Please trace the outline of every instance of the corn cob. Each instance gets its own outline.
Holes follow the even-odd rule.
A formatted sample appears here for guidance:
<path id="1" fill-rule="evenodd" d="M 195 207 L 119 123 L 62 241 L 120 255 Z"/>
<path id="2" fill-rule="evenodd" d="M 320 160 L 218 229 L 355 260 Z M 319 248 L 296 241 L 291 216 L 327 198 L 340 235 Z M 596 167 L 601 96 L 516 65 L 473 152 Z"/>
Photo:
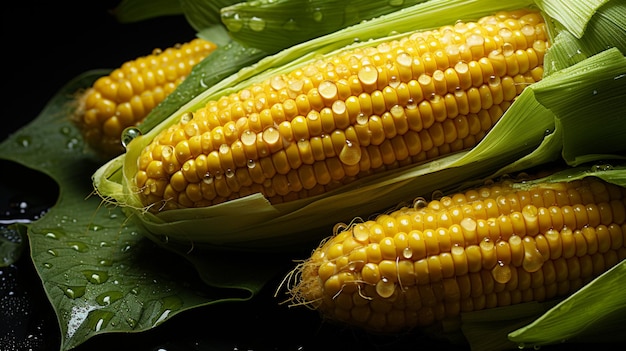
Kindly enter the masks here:
<path id="1" fill-rule="evenodd" d="M 471 22 L 454 24 L 429 31 L 418 32 L 373 47 L 355 48 L 273 77 L 207 104 L 204 108 L 183 115 L 180 121 L 156 136 L 138 157 L 134 181 L 142 203 L 153 211 L 208 206 L 260 192 L 274 204 L 324 193 L 357 179 L 379 172 L 425 161 L 474 146 L 482 139 L 526 86 L 540 80 L 543 74 L 543 56 L 549 45 L 543 19 L 538 11 L 520 10 L 500 13 Z"/>
<path id="2" fill-rule="evenodd" d="M 92 86 L 82 93 L 78 101 L 78 107 L 73 117 L 76 125 L 80 128 L 86 143 L 100 154 L 108 158 L 121 154 L 124 150 L 120 140 L 123 129 L 139 124 L 148 114 L 155 107 L 181 83 L 190 72 L 193 67 L 217 48 L 214 43 L 197 38 L 185 43 L 175 45 L 164 50 L 156 49 L 149 55 L 126 62 L 106 76 L 98 78 Z"/>
<path id="3" fill-rule="evenodd" d="M 591 177 L 568 182 L 525 184 L 507 181 L 442 197 L 428 202 L 419 198 L 413 205 L 378 215 L 375 219 L 355 222 L 324 242 L 296 270 L 296 283 L 290 290 L 293 302 L 317 309 L 324 317 L 379 332 L 396 332 L 418 327 L 427 327 L 448 318 L 458 317 L 460 313 L 533 301 L 541 301 L 573 292 L 626 257 L 626 189 Z"/>

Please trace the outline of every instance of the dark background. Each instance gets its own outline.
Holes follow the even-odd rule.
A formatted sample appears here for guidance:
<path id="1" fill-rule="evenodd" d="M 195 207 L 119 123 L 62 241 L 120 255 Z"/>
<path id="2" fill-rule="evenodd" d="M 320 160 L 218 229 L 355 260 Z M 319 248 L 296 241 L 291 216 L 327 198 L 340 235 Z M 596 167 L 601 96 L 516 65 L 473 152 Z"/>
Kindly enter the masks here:
<path id="1" fill-rule="evenodd" d="M 36 1 L 3 1 L 2 14 L 4 93 L 2 115 L 3 126 L 0 140 L 4 140 L 8 135 L 37 116 L 50 98 L 70 80 L 88 70 L 103 68 L 116 68 L 124 62 L 150 53 L 155 48 L 163 48 L 192 39 L 196 33 L 183 16 L 171 16 L 125 24 L 119 23 L 110 12 L 120 1 L 107 0 L 63 1 Z"/>

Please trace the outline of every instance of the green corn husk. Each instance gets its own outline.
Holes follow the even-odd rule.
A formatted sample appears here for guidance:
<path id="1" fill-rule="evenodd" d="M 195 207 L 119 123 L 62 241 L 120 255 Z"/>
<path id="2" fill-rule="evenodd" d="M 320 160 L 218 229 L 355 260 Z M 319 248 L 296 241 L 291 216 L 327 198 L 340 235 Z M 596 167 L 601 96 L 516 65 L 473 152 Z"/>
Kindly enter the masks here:
<path id="1" fill-rule="evenodd" d="M 214 85 L 175 112 L 166 120 L 147 133 L 132 140 L 125 153 L 100 168 L 93 176 L 94 185 L 101 196 L 125 208 L 129 216 L 137 219 L 146 228 L 146 234 L 156 240 L 166 239 L 173 243 L 192 244 L 197 249 L 208 247 L 259 250 L 281 250 L 318 242 L 322 235 L 337 222 L 344 222 L 358 216 L 365 216 L 407 200 L 407 194 L 419 195 L 456 186 L 461 182 L 521 170 L 562 158 L 566 149 L 565 161 L 623 159 L 626 148 L 626 130 L 619 125 L 624 125 L 626 116 L 618 101 L 626 99 L 625 78 L 626 60 L 619 48 L 611 47 L 603 51 L 586 53 L 576 62 L 565 62 L 550 49 L 544 66 L 555 68 L 541 81 L 528 87 L 519 97 L 481 143 L 472 150 L 461 152 L 426 163 L 368 177 L 323 195 L 272 206 L 262 195 L 258 194 L 206 208 L 171 210 L 156 214 L 147 212 L 133 192 L 132 183 L 138 154 L 160 131 L 177 122 L 184 113 L 204 105 L 206 101 L 234 92 L 252 82 L 260 81 L 280 71 L 288 70 L 325 55 L 332 55 L 341 49 L 370 45 L 398 37 L 409 31 L 431 28 L 461 20 L 472 20 L 497 11 L 533 7 L 559 9 L 559 1 L 541 1 L 519 0 L 504 2 L 498 0 L 454 1 L 432 0 L 333 33 L 289 48 L 275 55 L 269 56 Z M 580 38 L 571 33 L 562 44 L 559 40 L 571 25 L 548 18 L 553 45 L 563 53 L 583 47 L 606 47 L 615 40 L 600 34 L 593 35 L 594 40 L 604 40 L 607 44 L 586 44 L 587 33 Z M 596 6 L 583 13 L 571 13 L 571 18 L 588 18 L 592 21 L 616 23 L 619 30 L 619 20 L 594 17 Z M 578 145 L 605 144 L 614 149 L 599 148 L 587 155 L 586 149 Z M 612 88 L 591 99 L 592 86 Z M 597 115 L 594 111 L 602 111 L 602 122 L 593 128 Z M 597 5 L 603 7 L 620 6 L 620 2 L 612 1 Z M 614 130 L 606 132 L 604 122 L 611 123 Z M 567 86 L 567 93 L 559 90 Z"/>
<path id="2" fill-rule="evenodd" d="M 402 9 L 427 0 L 357 0 L 339 1 L 317 0 L 257 0 L 237 3 L 220 9 L 222 22 L 230 31 L 234 39 L 248 45 L 253 46 L 272 53 L 289 46 L 323 35 L 333 32 L 341 28 Z"/>

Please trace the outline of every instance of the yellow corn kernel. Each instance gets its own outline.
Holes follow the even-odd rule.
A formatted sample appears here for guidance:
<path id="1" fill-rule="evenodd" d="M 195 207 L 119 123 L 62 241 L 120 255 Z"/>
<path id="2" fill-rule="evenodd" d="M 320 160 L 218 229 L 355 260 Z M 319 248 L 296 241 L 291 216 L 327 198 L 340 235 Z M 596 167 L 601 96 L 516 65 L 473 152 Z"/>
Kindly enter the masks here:
<path id="1" fill-rule="evenodd" d="M 124 129 L 139 124 L 148 114 L 155 107 L 181 83 L 194 66 L 216 49 L 216 44 L 202 39 L 197 38 L 185 43 L 164 49 L 155 49 L 150 55 L 126 62 L 106 76 L 101 77 L 95 81 L 93 85 L 81 93 L 73 120 L 80 129 L 87 144 L 104 157 L 113 157 L 124 151 L 121 141 L 121 135 Z"/>
<path id="2" fill-rule="evenodd" d="M 289 290 L 293 302 L 313 306 L 326 318 L 378 332 L 397 332 L 419 327 L 426 327 L 450 317 L 459 317 L 460 313 L 532 301 L 541 301 L 570 294 L 626 257 L 626 218 L 622 215 L 626 200 L 626 189 L 591 177 L 575 181 L 558 183 L 536 183 L 518 187 L 513 181 L 504 181 L 495 185 L 453 194 L 423 205 L 423 200 L 412 207 L 405 207 L 382 214 L 373 219 L 344 226 L 315 250 L 310 258 L 297 267 L 296 280 Z M 516 217 L 530 228 L 546 205 L 558 216 L 563 208 L 579 208 L 581 214 L 566 228 L 559 219 L 554 227 L 546 222 L 540 230 L 529 231 L 521 226 L 501 226 L 501 219 Z M 475 228 L 476 218 L 485 216 L 479 209 L 491 200 L 495 200 L 499 207 L 484 220 L 500 227 L 498 232 L 471 233 L 463 238 L 452 238 Z M 344 299 L 343 295 L 357 290 L 359 302 L 358 318 L 343 310 L 338 311 L 338 302 Z M 518 211 L 522 205 L 530 206 L 531 194 L 542 194 L 532 201 L 541 201 L 541 206 L 520 217 Z M 343 274 L 350 274 L 351 279 L 327 292 L 325 287 Z M 436 222 L 435 218 L 447 218 L 446 222 L 438 230 L 429 229 L 428 220 Z M 379 307 L 399 303 L 399 311 Z M 417 318 L 400 318 L 397 314 L 421 316 Z M 404 222 L 402 229 L 395 225 L 401 218 Z M 552 205 L 555 199 L 561 199 L 558 205 Z M 349 241 L 349 250 L 342 246 Z M 601 214 L 598 207 L 607 212 Z M 337 267 L 334 262 L 343 262 Z"/>
<path id="3" fill-rule="evenodd" d="M 425 32 L 415 32 L 403 38 L 368 47 L 354 48 L 272 77 L 214 101 L 164 131 L 144 150 L 138 161 L 137 190 L 144 205 L 155 211 L 215 204 L 259 191 L 274 203 L 320 194 L 371 174 L 429 160 L 476 145 L 499 119 L 523 89 L 534 79 L 529 71 L 543 65 L 544 52 L 537 52 L 536 47 L 549 47 L 540 13 L 528 10 L 501 14 Z M 206 191 L 200 201 L 178 201 L 179 195 L 188 191 L 177 187 L 165 198 L 142 185 L 150 175 L 143 158 L 155 155 L 165 170 L 178 168 L 189 160 L 206 157 L 217 154 L 209 170 L 195 167 L 196 176 L 185 178 L 187 188 L 203 181 L 204 187 L 215 188 L 222 177 L 231 179 L 220 191 Z M 235 143 L 244 145 L 246 165 L 234 164 L 228 156 Z M 166 148 L 178 149 L 175 159 L 166 160 L 157 156 Z M 213 141 L 192 149 L 184 146 L 191 138 Z M 232 138 L 226 138 L 223 129 L 234 124 Z M 278 174 L 287 174 L 296 180 L 285 182 Z M 236 183 L 251 178 L 254 185 Z M 241 174 L 242 178 L 229 178 L 227 174 Z M 526 25 L 528 29 L 522 32 L 515 29 Z M 533 45 L 535 41 L 544 42 L 545 46 Z M 166 178 L 171 172 L 162 171 Z M 153 207 L 156 200 L 162 203 Z"/>

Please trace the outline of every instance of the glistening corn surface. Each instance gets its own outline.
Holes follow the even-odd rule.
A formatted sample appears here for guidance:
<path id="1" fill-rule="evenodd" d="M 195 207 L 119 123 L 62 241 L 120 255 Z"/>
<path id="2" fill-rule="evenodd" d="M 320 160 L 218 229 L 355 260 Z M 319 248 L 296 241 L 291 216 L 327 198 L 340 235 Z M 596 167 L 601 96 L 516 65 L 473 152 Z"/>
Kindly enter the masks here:
<path id="1" fill-rule="evenodd" d="M 379 215 L 375 219 L 356 223 L 323 243 L 301 267 L 291 292 L 296 303 L 308 305 L 320 311 L 325 317 L 378 332 L 395 332 L 432 325 L 445 319 L 459 318 L 460 313 L 534 301 L 542 301 L 572 293 L 626 257 L 626 189 L 594 178 L 559 183 L 547 183 L 526 187 L 518 187 L 506 182 L 450 195 L 428 202 L 420 199 L 412 206 Z"/>
<path id="2" fill-rule="evenodd" d="M 320 60 L 208 103 L 204 108 L 183 115 L 179 123 L 162 132 L 143 151 L 137 160 L 138 171 L 134 178 L 136 189 L 145 205 L 155 211 L 179 208 L 208 206 L 255 193 L 263 193 L 273 204 L 321 194 L 370 174 L 421 162 L 474 146 L 482 139 L 526 86 L 540 80 L 543 74 L 543 56 L 549 44 L 541 15 L 537 12 L 521 10 L 485 17 L 476 22 L 460 22 L 431 31 L 419 32 L 372 47 L 354 49 Z"/>
<path id="3" fill-rule="evenodd" d="M 194 66 L 216 49 L 216 45 L 211 42 L 198 38 L 188 42 L 164 49 L 156 49 L 149 55 L 125 62 L 108 75 L 99 78 L 80 96 L 74 120 L 81 130 L 88 145 L 107 158 L 123 153 L 124 149 L 121 143 L 121 135 L 125 128 L 137 125 L 183 81 L 190 73 Z"/>

